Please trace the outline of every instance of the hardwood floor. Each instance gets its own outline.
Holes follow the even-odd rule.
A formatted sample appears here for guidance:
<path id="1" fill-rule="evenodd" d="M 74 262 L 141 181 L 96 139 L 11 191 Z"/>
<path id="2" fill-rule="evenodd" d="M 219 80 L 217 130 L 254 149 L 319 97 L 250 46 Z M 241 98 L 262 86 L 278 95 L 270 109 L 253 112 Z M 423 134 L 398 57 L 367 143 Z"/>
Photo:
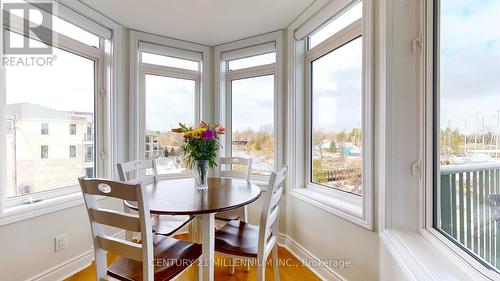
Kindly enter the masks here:
<path id="1" fill-rule="evenodd" d="M 280 267 L 280 275 L 281 281 L 295 281 L 297 280 L 306 281 L 321 280 L 290 253 L 286 249 L 279 247 L 279 253 L 280 263 L 283 263 Z M 237 267 L 234 276 L 229 275 L 229 269 L 230 259 L 220 256 L 216 256 L 215 280 L 226 280 L 237 281 L 256 280 L 256 267 L 251 267 L 249 272 L 245 272 L 243 267 Z M 65 281 L 95 281 L 95 267 L 93 263 L 91 266 L 74 275 Z M 181 281 L 185 281 L 194 280 L 194 272 L 192 268 L 189 268 L 176 280 Z M 272 266 L 266 266 L 266 280 L 273 280 Z M 111 262 L 117 257 L 111 253 L 108 257 L 108 262 Z"/>

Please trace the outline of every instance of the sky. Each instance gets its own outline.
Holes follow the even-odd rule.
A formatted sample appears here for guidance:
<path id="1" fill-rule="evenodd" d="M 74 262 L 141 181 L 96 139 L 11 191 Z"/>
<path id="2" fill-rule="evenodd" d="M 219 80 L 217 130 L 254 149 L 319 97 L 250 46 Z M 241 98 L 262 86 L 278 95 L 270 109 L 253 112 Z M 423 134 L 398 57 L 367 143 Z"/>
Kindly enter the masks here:
<path id="1" fill-rule="evenodd" d="M 467 133 L 483 130 L 483 117 L 486 130 L 496 130 L 497 124 L 497 112 L 500 108 L 500 1 L 496 0 L 441 0 L 441 24 L 440 57 L 441 77 L 440 84 L 441 127 L 451 127 Z"/>
<path id="2" fill-rule="evenodd" d="M 6 67 L 6 80 L 7 104 L 27 102 L 44 106 L 57 110 L 68 111 L 73 111 L 94 112 L 94 62 L 90 60 L 53 47 L 53 53 L 56 57 L 52 66 L 10 66 Z M 18 40 L 22 40 L 21 36 L 16 34 L 11 33 L 14 46 Z"/>
<path id="3" fill-rule="evenodd" d="M 193 127 L 195 116 L 195 82 L 192 80 L 181 79 L 151 75 L 146 75 L 145 85 L 146 93 L 146 129 L 153 131 L 169 131 L 173 128 L 177 128 L 179 122 L 184 123 Z"/>

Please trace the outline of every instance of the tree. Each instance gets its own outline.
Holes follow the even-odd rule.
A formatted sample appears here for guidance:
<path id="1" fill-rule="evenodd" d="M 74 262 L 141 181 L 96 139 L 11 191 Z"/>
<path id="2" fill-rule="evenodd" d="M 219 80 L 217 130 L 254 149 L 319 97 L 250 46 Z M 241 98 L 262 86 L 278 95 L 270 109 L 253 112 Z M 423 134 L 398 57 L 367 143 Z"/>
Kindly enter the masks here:
<path id="1" fill-rule="evenodd" d="M 165 148 L 164 151 L 164 155 L 165 157 L 169 157 L 169 153 L 168 148 Z"/>
<path id="2" fill-rule="evenodd" d="M 337 150 L 337 146 L 335 140 L 332 139 L 330 143 L 330 149 L 333 150 L 331 151 L 335 153 Z"/>

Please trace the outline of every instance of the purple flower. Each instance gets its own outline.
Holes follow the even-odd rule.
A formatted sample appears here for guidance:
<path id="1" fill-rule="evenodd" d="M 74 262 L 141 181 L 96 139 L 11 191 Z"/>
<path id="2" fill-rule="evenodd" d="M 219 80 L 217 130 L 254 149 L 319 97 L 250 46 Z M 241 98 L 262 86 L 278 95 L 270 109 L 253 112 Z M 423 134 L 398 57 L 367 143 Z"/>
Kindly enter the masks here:
<path id="1" fill-rule="evenodd" d="M 215 139 L 216 137 L 216 133 L 214 131 L 210 130 L 207 130 L 203 132 L 203 138 L 208 140 L 209 139 Z"/>

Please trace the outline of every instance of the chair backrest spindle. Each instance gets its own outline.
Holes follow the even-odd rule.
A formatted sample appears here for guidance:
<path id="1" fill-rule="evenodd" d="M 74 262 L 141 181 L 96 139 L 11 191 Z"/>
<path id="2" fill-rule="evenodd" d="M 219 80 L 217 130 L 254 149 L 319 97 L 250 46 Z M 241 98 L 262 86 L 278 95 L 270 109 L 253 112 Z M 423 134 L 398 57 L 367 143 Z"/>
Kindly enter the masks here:
<path id="1" fill-rule="evenodd" d="M 136 160 L 138 161 L 133 161 L 122 163 L 118 163 L 117 166 L 119 178 L 122 181 L 132 183 L 136 183 L 149 184 L 156 183 L 158 180 L 157 166 L 154 160 Z M 152 171 L 152 175 L 147 175 L 146 172 L 150 168 Z M 131 173 L 135 173 L 135 178 L 131 178 L 130 175 Z"/>
<path id="2" fill-rule="evenodd" d="M 223 157 L 219 159 L 219 163 L 220 163 L 218 167 L 219 171 L 219 177 L 226 177 L 244 179 L 250 181 L 251 176 L 252 158 L 232 157 Z M 246 171 L 240 171 L 234 170 L 233 164 L 234 165 L 246 166 Z M 231 165 L 231 170 L 225 170 L 221 167 L 224 165 Z"/>

